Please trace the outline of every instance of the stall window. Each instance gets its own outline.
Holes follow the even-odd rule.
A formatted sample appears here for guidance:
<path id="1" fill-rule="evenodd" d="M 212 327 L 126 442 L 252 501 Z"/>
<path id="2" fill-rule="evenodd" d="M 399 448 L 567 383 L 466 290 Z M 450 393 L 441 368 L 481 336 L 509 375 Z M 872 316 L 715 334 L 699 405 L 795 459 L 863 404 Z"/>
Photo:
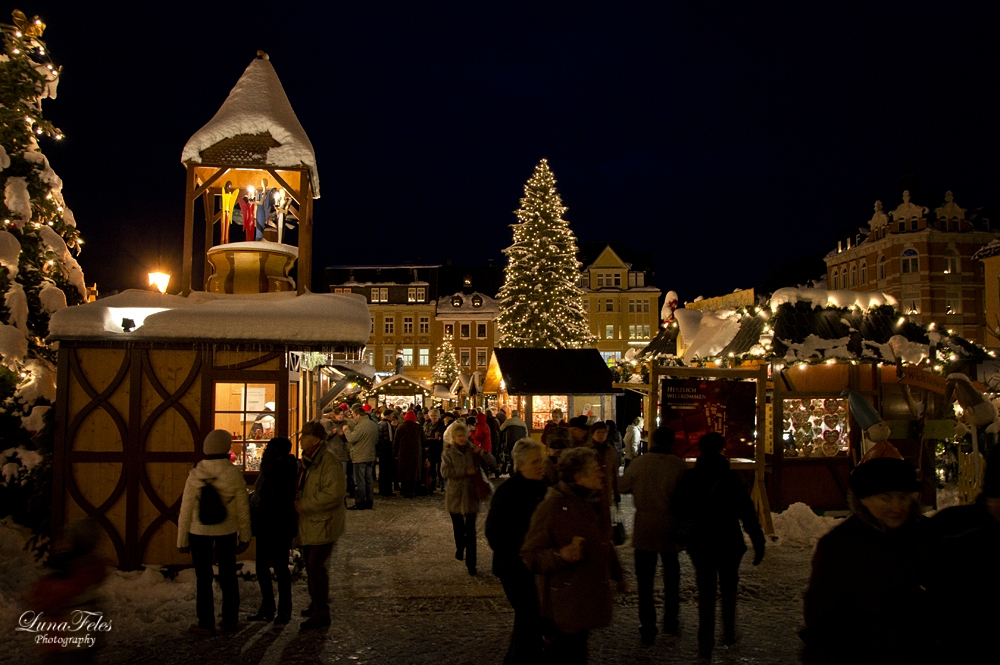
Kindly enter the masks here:
<path id="1" fill-rule="evenodd" d="M 275 436 L 275 399 L 277 387 L 275 383 L 215 382 L 214 428 L 229 431 L 233 439 L 231 453 L 236 458 L 234 463 L 249 471 L 259 471 L 260 458 L 267 442 Z"/>
<path id="2" fill-rule="evenodd" d="M 477 348 L 476 352 L 477 362 L 477 367 L 485 367 L 487 364 L 487 349 L 483 348 Z"/>
<path id="3" fill-rule="evenodd" d="M 403 362 L 404 366 L 413 366 L 413 348 L 403 348 L 402 351 Z"/>
<path id="4" fill-rule="evenodd" d="M 565 396 L 537 396 L 532 396 L 532 407 L 531 430 L 543 430 L 546 424 L 552 417 L 552 411 L 557 409 L 561 410 L 565 417 L 568 411 L 568 398 Z"/>
<path id="5" fill-rule="evenodd" d="M 425 317 L 421 316 L 423 317 L 419 317 L 419 334 L 429 334 L 429 317 Z"/>
<path id="6" fill-rule="evenodd" d="M 429 366 L 429 356 L 430 350 L 422 347 L 419 351 L 419 355 L 418 357 L 419 361 L 419 365 L 424 367 Z"/>
<path id="7" fill-rule="evenodd" d="M 460 351 L 460 364 L 464 367 L 469 367 L 471 360 L 471 354 L 470 349 L 466 348 L 462 348 Z"/>
<path id="8" fill-rule="evenodd" d="M 782 399 L 783 444 L 785 457 L 830 457 L 847 454 L 849 443 L 847 431 L 847 400 L 835 398 Z"/>

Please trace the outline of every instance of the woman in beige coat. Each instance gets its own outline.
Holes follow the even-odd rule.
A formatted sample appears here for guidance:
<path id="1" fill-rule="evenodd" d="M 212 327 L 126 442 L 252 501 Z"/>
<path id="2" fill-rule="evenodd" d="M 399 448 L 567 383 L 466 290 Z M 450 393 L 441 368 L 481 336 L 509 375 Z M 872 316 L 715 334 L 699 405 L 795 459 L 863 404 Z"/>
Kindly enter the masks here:
<path id="1" fill-rule="evenodd" d="M 474 484 L 476 475 L 483 473 L 482 466 L 492 471 L 496 469 L 495 460 L 491 454 L 477 446 L 470 445 L 467 426 L 457 420 L 450 428 L 452 441 L 446 445 L 442 453 L 441 474 L 447 481 L 445 493 L 445 506 L 451 516 L 456 548 L 455 558 L 461 562 L 464 556 L 469 575 L 476 575 L 476 521 L 480 503 Z"/>

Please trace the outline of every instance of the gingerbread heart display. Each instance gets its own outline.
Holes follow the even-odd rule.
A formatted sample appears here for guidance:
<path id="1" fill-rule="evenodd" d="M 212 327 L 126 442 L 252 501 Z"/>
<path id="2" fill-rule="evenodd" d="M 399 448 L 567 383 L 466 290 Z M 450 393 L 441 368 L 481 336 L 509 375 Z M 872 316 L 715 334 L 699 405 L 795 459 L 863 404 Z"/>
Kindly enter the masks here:
<path id="1" fill-rule="evenodd" d="M 827 414 L 823 418 L 823 422 L 827 429 L 833 430 L 838 428 L 837 427 L 840 423 L 840 418 L 836 415 Z"/>

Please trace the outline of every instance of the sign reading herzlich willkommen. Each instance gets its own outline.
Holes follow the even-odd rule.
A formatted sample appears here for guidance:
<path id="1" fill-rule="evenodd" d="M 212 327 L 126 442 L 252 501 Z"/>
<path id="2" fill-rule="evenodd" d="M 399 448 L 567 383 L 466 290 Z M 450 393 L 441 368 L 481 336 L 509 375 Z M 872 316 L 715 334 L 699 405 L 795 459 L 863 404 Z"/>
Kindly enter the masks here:
<path id="1" fill-rule="evenodd" d="M 753 458 L 754 432 L 756 428 L 756 386 L 754 382 L 746 381 L 691 379 L 662 379 L 660 386 L 661 414 L 660 424 L 673 430 L 675 434 L 674 454 L 687 458 L 697 457 L 699 453 L 698 442 L 703 435 L 709 432 L 718 432 L 726 438 L 727 444 L 725 454 L 732 458 Z"/>

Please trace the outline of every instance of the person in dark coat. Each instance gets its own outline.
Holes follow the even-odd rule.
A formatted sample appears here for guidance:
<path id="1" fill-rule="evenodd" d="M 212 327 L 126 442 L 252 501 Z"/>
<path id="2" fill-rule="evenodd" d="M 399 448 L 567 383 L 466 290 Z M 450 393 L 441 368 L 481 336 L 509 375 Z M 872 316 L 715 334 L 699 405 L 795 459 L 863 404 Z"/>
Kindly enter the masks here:
<path id="1" fill-rule="evenodd" d="M 613 446 L 616 451 L 618 458 L 618 467 L 622 465 L 624 451 L 624 447 L 622 435 L 617 429 L 616 421 L 608 420 L 605 423 L 608 429 L 608 443 Z"/>
<path id="2" fill-rule="evenodd" d="M 548 490 L 545 498 L 534 513 L 520 553 L 524 562 L 538 577 L 539 605 L 542 616 L 554 625 L 550 643 L 550 656 L 555 663 L 586 663 L 588 631 L 611 625 L 613 600 L 610 580 L 617 582 L 619 592 L 624 593 L 627 588 L 615 550 L 600 514 L 602 507 L 601 495 L 604 477 L 594 449 L 582 447 L 564 450 L 559 457 L 560 482 Z"/>
<path id="3" fill-rule="evenodd" d="M 298 471 L 296 458 L 290 454 L 292 441 L 283 437 L 270 439 L 265 449 L 258 477 L 250 500 L 252 532 L 257 539 L 256 562 L 256 572 L 262 596 L 261 605 L 255 614 L 246 616 L 249 621 L 273 621 L 277 624 L 289 623 L 291 617 L 292 608 L 291 593 L 291 576 L 288 566 L 290 549 L 297 530 L 297 514 L 294 506 Z M 272 568 L 277 581 L 279 601 L 276 608 L 270 572 Z"/>
<path id="4" fill-rule="evenodd" d="M 551 485 L 555 485 L 559 482 L 558 463 L 559 455 L 566 449 L 570 447 L 571 439 L 568 428 L 562 427 L 556 427 L 551 430 L 546 445 L 545 473 L 547 482 Z"/>
<path id="5" fill-rule="evenodd" d="M 548 487 L 544 477 L 544 446 L 528 437 L 515 444 L 512 453 L 514 460 L 514 472 L 495 492 L 485 526 L 485 535 L 494 552 L 492 571 L 500 579 L 507 597 L 514 611 L 514 624 L 509 647 L 503 662 L 507 665 L 529 664 L 539 662 L 543 644 L 534 574 L 525 566 L 519 554 L 534 511 L 544 497 Z"/>
<path id="6" fill-rule="evenodd" d="M 512 416 L 504 420 L 500 427 L 500 439 L 503 455 L 503 459 L 501 464 L 500 473 L 512 473 L 511 452 L 516 442 L 528 436 L 527 426 L 525 422 L 520 419 L 518 410 L 512 410 Z M 501 462 L 499 455 L 497 463 Z"/>
<path id="7" fill-rule="evenodd" d="M 394 497 L 393 486 L 396 481 L 395 467 L 396 463 L 393 453 L 393 442 L 397 425 L 394 421 L 395 414 L 391 409 L 384 409 L 382 418 L 378 423 L 378 441 L 376 449 L 378 464 L 378 476 L 377 480 L 379 495 L 383 497 Z"/>
<path id="8" fill-rule="evenodd" d="M 689 555 L 695 569 L 699 600 L 699 657 L 710 659 L 715 639 L 715 614 L 717 590 L 721 587 L 723 628 L 723 643 L 729 645 L 736 643 L 735 621 L 738 569 L 746 548 L 740 526 L 741 522 L 754 547 L 754 565 L 758 565 L 765 555 L 764 535 L 758 521 L 755 508 L 746 487 L 722 453 L 726 443 L 721 434 L 710 432 L 701 438 L 699 444 L 701 453 L 693 469 L 686 471 L 682 477 L 677 492 L 677 509 Z"/>
<path id="9" fill-rule="evenodd" d="M 988 459 L 981 492 L 973 504 L 951 507 L 938 512 L 929 522 L 935 540 L 934 571 L 931 590 L 934 607 L 950 609 L 935 614 L 935 620 L 941 624 L 935 631 L 945 641 L 939 653 L 947 653 L 952 663 L 972 663 L 996 649 L 995 631 L 1000 624 L 1000 568 L 996 564 L 1000 559 L 1000 447 L 994 447 Z"/>
<path id="10" fill-rule="evenodd" d="M 485 414 L 486 423 L 489 428 L 492 447 L 490 451 L 499 462 L 501 456 L 502 446 L 500 434 L 500 423 L 495 416 L 492 409 L 486 409 Z M 499 466 L 495 473 L 498 479 L 500 475 Z"/>
<path id="11" fill-rule="evenodd" d="M 428 417 L 424 424 L 424 435 L 428 465 L 428 486 L 431 491 L 437 490 L 441 482 L 440 471 L 441 457 L 443 449 L 443 437 L 447 424 L 439 409 L 431 409 L 428 413 Z"/>
<path id="12" fill-rule="evenodd" d="M 678 630 L 679 590 L 680 571 L 678 556 L 680 548 L 677 544 L 676 525 L 673 508 L 673 501 L 681 478 L 686 470 L 685 462 L 672 453 L 674 431 L 661 425 L 652 435 L 650 453 L 634 460 L 626 470 L 618 486 L 623 493 L 632 493 L 636 510 L 632 537 L 639 601 L 640 636 L 644 644 L 653 645 L 657 631 L 653 590 L 657 559 L 662 562 L 664 595 L 663 612 L 664 633 L 676 635 Z"/>
<path id="13" fill-rule="evenodd" d="M 404 414 L 404 423 L 397 428 L 394 439 L 393 448 L 397 465 L 396 472 L 405 498 L 414 498 L 417 484 L 423 478 L 423 430 L 417 422 L 416 414 L 411 409 Z"/>
<path id="14" fill-rule="evenodd" d="M 861 464 L 851 473 L 849 499 L 852 515 L 819 540 L 813 559 L 809 585 L 804 598 L 805 627 L 799 634 L 805 644 L 803 659 L 804 663 L 828 665 L 846 663 L 891 665 L 924 663 L 928 661 L 930 644 L 922 621 L 931 615 L 926 589 L 928 558 L 930 547 L 928 520 L 920 514 L 914 493 L 920 488 L 913 467 L 902 459 L 878 458 Z"/>
<path id="15" fill-rule="evenodd" d="M 612 501 L 616 510 L 621 500 L 618 484 L 619 480 L 617 458 L 616 452 L 607 440 L 608 429 L 604 421 L 597 421 L 591 427 L 587 445 L 595 450 L 598 456 L 598 461 L 605 475 L 602 498 L 607 512 L 607 523 L 610 531 L 613 522 L 611 512 Z"/>

